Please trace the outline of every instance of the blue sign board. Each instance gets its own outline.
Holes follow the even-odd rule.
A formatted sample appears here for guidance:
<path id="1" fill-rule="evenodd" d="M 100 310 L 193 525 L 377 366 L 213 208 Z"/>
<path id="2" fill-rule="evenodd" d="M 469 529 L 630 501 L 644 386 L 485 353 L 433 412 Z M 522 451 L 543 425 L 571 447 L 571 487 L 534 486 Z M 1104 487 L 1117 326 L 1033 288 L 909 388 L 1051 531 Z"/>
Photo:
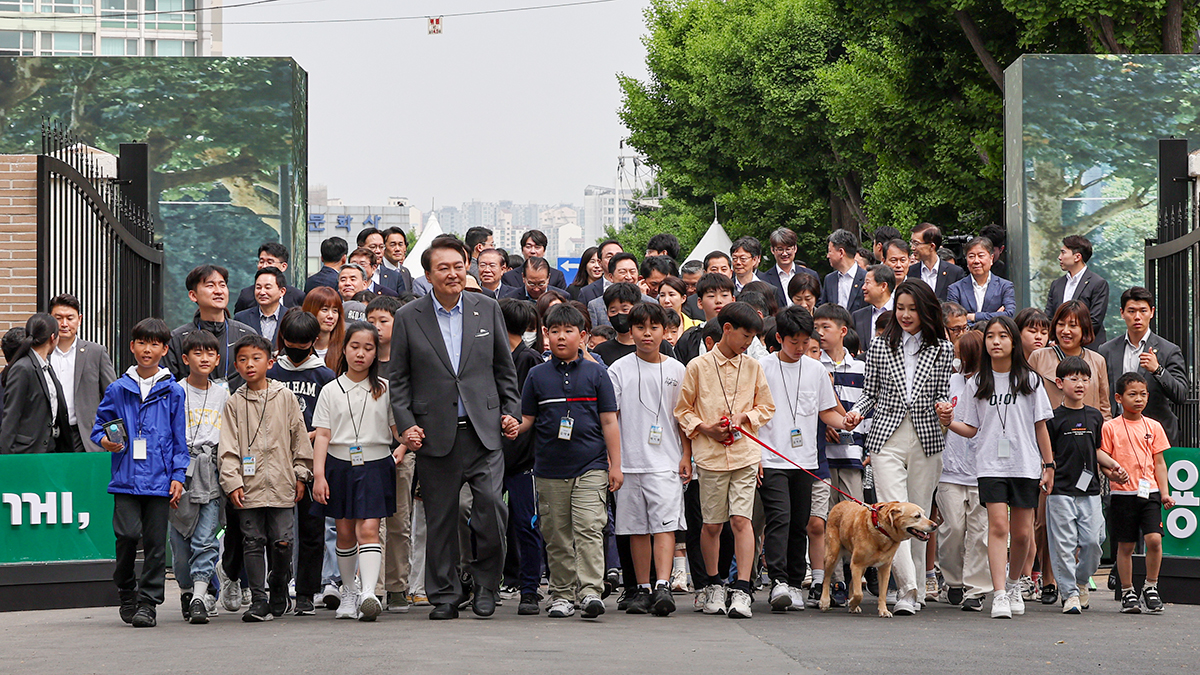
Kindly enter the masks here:
<path id="1" fill-rule="evenodd" d="M 573 280 L 582 259 L 578 257 L 560 257 L 558 260 L 558 269 L 563 272 L 568 281 Z"/>

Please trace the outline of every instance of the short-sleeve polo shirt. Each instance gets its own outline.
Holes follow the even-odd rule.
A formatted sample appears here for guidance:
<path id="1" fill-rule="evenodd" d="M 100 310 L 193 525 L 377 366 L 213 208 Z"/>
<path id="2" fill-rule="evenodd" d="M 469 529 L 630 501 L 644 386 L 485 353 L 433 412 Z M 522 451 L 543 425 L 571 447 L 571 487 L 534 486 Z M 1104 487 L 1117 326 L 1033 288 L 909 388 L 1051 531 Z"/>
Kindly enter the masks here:
<path id="1" fill-rule="evenodd" d="M 618 410 L 613 386 L 604 368 L 581 357 L 569 362 L 554 357 L 530 370 L 522 395 L 522 414 L 535 418 L 534 476 L 558 480 L 574 478 L 594 469 L 608 470 L 607 450 L 600 421 L 600 414 Z M 561 420 L 569 415 L 573 422 L 571 440 L 558 439 Z"/>

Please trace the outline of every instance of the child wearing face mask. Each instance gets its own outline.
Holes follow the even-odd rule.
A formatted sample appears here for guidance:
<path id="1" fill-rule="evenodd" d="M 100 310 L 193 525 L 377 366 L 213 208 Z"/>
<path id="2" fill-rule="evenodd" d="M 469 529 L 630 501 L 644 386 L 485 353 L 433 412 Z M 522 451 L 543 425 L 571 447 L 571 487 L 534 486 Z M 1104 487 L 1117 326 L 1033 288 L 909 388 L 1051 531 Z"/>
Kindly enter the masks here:
<path id="1" fill-rule="evenodd" d="M 634 353 L 636 349 L 631 332 L 629 313 L 634 306 L 642 301 L 641 290 L 633 283 L 615 283 L 605 289 L 603 297 L 610 321 L 617 337 L 599 345 L 593 350 L 603 361 L 606 365 L 611 366 L 619 359 Z M 668 356 L 675 356 L 671 344 L 664 340 L 660 346 L 660 352 Z"/>
<path id="2" fill-rule="evenodd" d="M 319 395 L 324 386 L 337 377 L 323 359 L 315 354 L 313 346 L 320 332 L 320 325 L 315 317 L 299 308 L 291 308 L 281 320 L 276 338 L 278 358 L 266 374 L 268 378 L 279 382 L 296 395 L 311 442 L 314 440 L 313 413 Z M 332 589 L 332 597 L 338 597 L 334 548 L 331 538 L 328 555 L 331 564 L 325 565 L 326 554 L 325 519 L 321 516 L 312 514 L 312 485 L 308 484 L 300 501 L 297 519 L 296 616 L 307 616 L 315 614 L 314 597 L 326 586 Z M 328 570 L 323 579 L 322 570 Z"/>

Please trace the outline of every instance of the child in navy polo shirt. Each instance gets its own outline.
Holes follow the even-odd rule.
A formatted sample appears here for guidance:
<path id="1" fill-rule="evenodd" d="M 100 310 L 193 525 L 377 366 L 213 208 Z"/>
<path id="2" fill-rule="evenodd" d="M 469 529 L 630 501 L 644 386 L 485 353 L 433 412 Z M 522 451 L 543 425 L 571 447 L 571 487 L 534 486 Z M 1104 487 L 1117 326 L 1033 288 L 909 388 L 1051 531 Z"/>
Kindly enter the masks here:
<path id="1" fill-rule="evenodd" d="M 604 367 L 582 358 L 584 315 L 566 303 L 554 306 L 545 317 L 544 324 L 552 356 L 550 361 L 531 368 L 522 393 L 522 421 L 520 433 L 535 430 L 534 475 L 538 499 L 540 528 L 546 545 L 551 601 L 547 616 L 561 618 L 573 615 L 578 590 L 583 618 L 595 618 L 606 611 L 602 598 L 605 559 L 603 530 L 607 522 L 607 490 L 616 491 L 622 484 L 619 431 L 615 393 Z"/>

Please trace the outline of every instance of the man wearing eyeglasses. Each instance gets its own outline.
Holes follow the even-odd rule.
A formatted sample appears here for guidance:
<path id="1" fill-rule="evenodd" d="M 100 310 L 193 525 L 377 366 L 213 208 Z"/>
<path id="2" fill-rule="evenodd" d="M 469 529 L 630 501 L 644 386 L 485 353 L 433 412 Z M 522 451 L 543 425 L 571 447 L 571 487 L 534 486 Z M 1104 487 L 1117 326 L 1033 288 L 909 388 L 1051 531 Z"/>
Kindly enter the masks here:
<path id="1" fill-rule="evenodd" d="M 480 289 L 483 294 L 496 299 L 502 287 L 501 282 L 501 276 L 503 272 L 503 256 L 497 249 L 492 248 L 480 251 L 477 257 L 477 267 L 479 275 Z"/>
<path id="2" fill-rule="evenodd" d="M 507 297 L 525 300 L 536 303 L 546 291 L 549 285 L 550 269 L 548 262 L 542 257 L 528 257 L 521 270 L 523 277 L 523 286 L 505 286 L 501 288 L 500 294 L 501 298 Z"/>
<path id="3" fill-rule="evenodd" d="M 796 261 L 798 249 L 798 238 L 795 232 L 788 228 L 782 227 L 773 231 L 769 237 L 770 249 L 776 263 L 772 268 L 758 274 L 758 278 L 776 287 L 786 297 L 786 291 L 792 278 L 798 273 L 805 273 L 819 278 L 815 271 Z M 784 303 L 779 306 L 783 307 L 790 303 Z"/>
<path id="4" fill-rule="evenodd" d="M 761 244 L 757 239 L 751 236 L 743 236 L 734 241 L 730 250 L 730 262 L 734 274 L 735 290 L 739 295 L 744 285 L 760 279 L 756 272 L 761 261 Z M 778 307 L 784 307 L 788 305 L 787 297 L 781 288 L 776 287 L 776 301 Z"/>
<path id="5" fill-rule="evenodd" d="M 919 262 L 913 264 L 908 268 L 907 276 L 915 279 L 919 278 L 933 290 L 940 301 L 946 302 L 950 285 L 966 276 L 966 272 L 962 268 L 940 259 L 937 252 L 942 243 L 942 236 L 938 227 L 930 223 L 922 223 L 913 229 L 911 243 L 911 250 Z"/>

